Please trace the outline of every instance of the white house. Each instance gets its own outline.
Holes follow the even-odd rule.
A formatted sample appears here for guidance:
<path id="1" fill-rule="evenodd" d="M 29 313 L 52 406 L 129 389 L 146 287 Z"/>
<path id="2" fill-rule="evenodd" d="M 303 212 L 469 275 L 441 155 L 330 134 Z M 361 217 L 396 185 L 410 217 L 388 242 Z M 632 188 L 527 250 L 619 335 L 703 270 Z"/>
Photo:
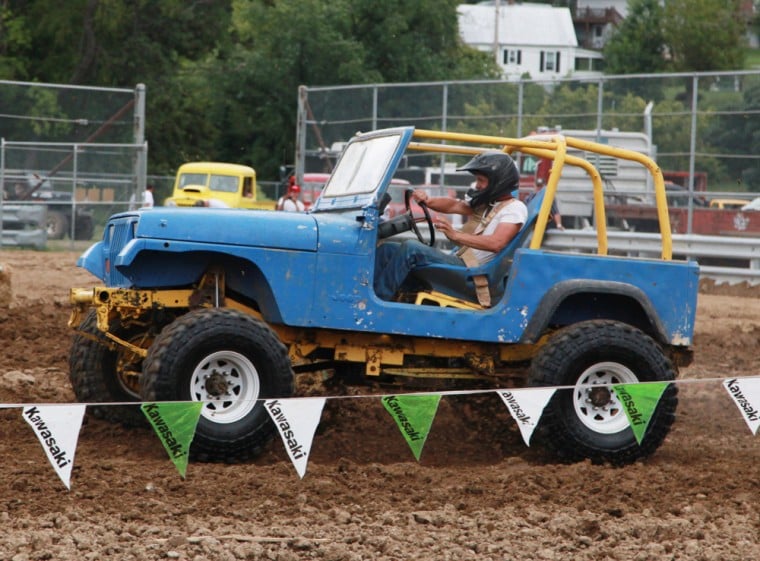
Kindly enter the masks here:
<path id="1" fill-rule="evenodd" d="M 569 8 L 558 8 L 543 4 L 524 3 L 520 4 L 505 3 L 498 0 L 474 5 L 459 5 L 457 9 L 460 36 L 465 43 L 480 50 L 493 53 L 497 62 L 502 68 L 506 79 L 516 80 L 527 73 L 533 79 L 555 79 L 568 76 L 579 77 L 601 76 L 602 55 L 598 52 L 579 48 Z"/>

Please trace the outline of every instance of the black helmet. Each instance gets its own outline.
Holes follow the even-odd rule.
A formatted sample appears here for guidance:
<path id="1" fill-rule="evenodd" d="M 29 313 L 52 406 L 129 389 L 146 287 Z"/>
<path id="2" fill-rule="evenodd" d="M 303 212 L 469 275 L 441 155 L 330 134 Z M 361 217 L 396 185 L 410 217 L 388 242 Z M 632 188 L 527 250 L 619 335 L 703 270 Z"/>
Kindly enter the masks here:
<path id="1" fill-rule="evenodd" d="M 519 187 L 519 170 L 510 155 L 499 151 L 488 151 L 477 155 L 456 171 L 465 171 L 482 174 L 488 178 L 488 187 L 481 191 L 472 188 L 467 194 L 471 197 L 470 206 L 476 208 L 503 198 Z"/>

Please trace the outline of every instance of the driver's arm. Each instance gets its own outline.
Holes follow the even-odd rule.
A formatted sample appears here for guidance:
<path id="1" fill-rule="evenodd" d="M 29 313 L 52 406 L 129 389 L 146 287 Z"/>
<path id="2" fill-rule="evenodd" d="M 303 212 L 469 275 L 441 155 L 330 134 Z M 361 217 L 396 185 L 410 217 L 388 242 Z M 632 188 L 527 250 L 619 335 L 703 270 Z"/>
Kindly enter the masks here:
<path id="1" fill-rule="evenodd" d="M 436 229 L 442 232 L 450 240 L 455 244 L 492 252 L 497 252 L 504 248 L 514 237 L 521 230 L 522 223 L 502 223 L 498 224 L 494 232 L 488 235 L 478 234 L 468 234 L 455 229 L 448 221 L 441 217 L 438 217 L 435 222 Z"/>
<path id="2" fill-rule="evenodd" d="M 468 216 L 472 214 L 472 209 L 468 204 L 461 200 L 450 197 L 431 197 L 424 189 L 417 189 L 413 191 L 412 197 L 415 201 L 425 203 L 430 209 L 447 214 L 458 214 Z"/>

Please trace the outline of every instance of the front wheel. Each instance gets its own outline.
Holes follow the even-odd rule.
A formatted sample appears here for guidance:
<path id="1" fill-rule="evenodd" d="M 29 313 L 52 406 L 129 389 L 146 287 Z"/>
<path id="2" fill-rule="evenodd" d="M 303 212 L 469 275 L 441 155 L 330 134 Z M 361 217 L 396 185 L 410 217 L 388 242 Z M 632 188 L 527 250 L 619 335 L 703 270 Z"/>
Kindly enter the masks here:
<path id="1" fill-rule="evenodd" d="M 671 381 L 675 379 L 675 369 L 655 341 L 640 330 L 619 322 L 598 320 L 584 322 L 564 328 L 553 335 L 541 349 L 531 365 L 530 386 L 572 386 L 572 389 L 558 389 L 544 411 L 536 438 L 564 461 L 578 461 L 588 459 L 595 463 L 628 464 L 653 453 L 662 443 L 674 422 L 677 403 L 677 387 L 673 384 L 668 385 L 653 413 L 641 444 L 637 443 L 622 405 L 612 385 L 656 381 Z"/>
<path id="2" fill-rule="evenodd" d="M 152 344 L 144 363 L 140 392 L 144 401 L 200 401 L 204 404 L 191 448 L 191 457 L 203 461 L 239 462 L 255 457 L 274 434 L 274 428 L 261 398 L 287 397 L 293 394 L 294 376 L 286 348 L 266 324 L 242 312 L 221 308 L 193 310 L 165 328 Z"/>

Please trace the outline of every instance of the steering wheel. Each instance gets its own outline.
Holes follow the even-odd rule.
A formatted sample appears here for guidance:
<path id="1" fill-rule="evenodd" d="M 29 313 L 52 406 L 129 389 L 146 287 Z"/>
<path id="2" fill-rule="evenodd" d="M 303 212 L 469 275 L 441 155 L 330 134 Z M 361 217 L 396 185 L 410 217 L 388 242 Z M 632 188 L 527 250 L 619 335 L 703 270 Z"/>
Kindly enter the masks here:
<path id="1" fill-rule="evenodd" d="M 405 192 L 405 202 L 406 212 L 411 228 L 421 243 L 428 245 L 432 247 L 435 243 L 435 231 L 431 215 L 428 207 L 426 203 L 420 201 L 418 204 L 424 212 L 424 219 L 428 225 L 429 233 L 429 240 L 426 242 L 416 224 L 417 220 L 413 215 L 411 209 L 411 201 L 413 190 L 408 188 Z"/>

